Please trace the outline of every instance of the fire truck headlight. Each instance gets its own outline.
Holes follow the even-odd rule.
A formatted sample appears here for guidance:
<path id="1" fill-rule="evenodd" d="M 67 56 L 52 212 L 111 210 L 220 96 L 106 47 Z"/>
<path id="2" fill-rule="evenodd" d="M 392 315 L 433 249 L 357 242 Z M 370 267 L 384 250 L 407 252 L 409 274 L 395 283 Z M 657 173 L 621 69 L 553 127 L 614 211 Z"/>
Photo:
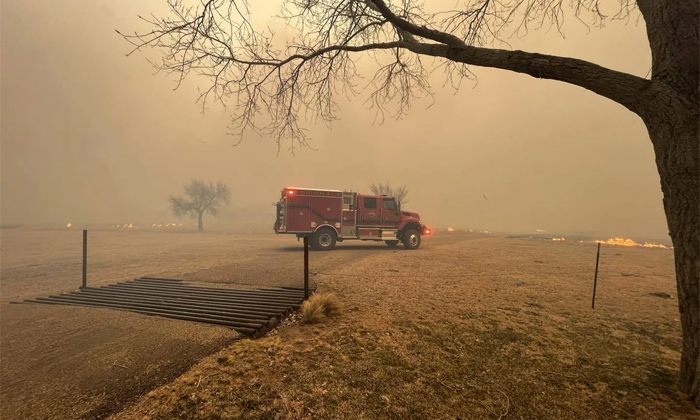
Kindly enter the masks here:
<path id="1" fill-rule="evenodd" d="M 424 231 L 424 235 L 430 235 L 431 233 L 431 229 L 427 228 L 425 228 Z"/>

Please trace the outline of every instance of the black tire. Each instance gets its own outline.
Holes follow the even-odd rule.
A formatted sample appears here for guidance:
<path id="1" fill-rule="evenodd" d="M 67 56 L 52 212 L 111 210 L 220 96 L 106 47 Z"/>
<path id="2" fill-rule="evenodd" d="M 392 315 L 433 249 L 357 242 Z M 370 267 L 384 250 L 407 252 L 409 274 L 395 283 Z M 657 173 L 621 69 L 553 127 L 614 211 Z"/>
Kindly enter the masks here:
<path id="1" fill-rule="evenodd" d="M 311 239 L 311 245 L 314 250 L 323 251 L 331 250 L 335 247 L 337 240 L 337 236 L 334 230 L 328 228 L 324 228 L 316 231 Z"/>
<path id="2" fill-rule="evenodd" d="M 391 248 L 395 248 L 398 245 L 399 241 L 397 240 L 388 240 L 384 242 Z"/>
<path id="3" fill-rule="evenodd" d="M 419 248 L 421 243 L 421 237 L 418 231 L 414 229 L 409 229 L 404 232 L 402 236 L 402 241 L 406 250 L 414 250 Z"/>

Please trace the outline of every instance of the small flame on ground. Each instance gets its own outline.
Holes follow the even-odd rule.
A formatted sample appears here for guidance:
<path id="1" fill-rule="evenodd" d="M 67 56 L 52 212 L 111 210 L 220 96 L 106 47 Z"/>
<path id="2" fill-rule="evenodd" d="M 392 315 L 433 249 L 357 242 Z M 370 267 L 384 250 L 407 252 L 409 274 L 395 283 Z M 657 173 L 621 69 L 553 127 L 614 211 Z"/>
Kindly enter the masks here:
<path id="1" fill-rule="evenodd" d="M 551 239 L 554 241 L 563 241 L 567 240 L 563 237 L 555 237 Z"/>
<path id="2" fill-rule="evenodd" d="M 657 244 L 649 243 L 645 242 L 642 246 L 648 248 L 655 248 L 668 249 L 668 247 L 662 244 Z"/>
<path id="3" fill-rule="evenodd" d="M 151 227 L 160 227 L 158 228 L 167 227 L 177 227 L 178 225 L 177 223 L 152 223 Z M 181 224 L 179 225 L 181 226 L 183 225 Z"/>
<path id="4" fill-rule="evenodd" d="M 69 228 L 70 228 L 74 225 L 70 222 L 68 223 L 67 223 L 66 227 Z"/>
<path id="5" fill-rule="evenodd" d="M 655 244 L 647 242 L 642 244 L 638 243 L 631 239 L 625 239 L 617 237 L 618 238 L 611 238 L 606 241 L 600 240 L 596 240 L 593 242 L 603 244 L 621 246 L 633 247 L 637 246 L 649 248 L 655 248 L 668 249 L 668 247 L 664 245 L 660 244 Z"/>

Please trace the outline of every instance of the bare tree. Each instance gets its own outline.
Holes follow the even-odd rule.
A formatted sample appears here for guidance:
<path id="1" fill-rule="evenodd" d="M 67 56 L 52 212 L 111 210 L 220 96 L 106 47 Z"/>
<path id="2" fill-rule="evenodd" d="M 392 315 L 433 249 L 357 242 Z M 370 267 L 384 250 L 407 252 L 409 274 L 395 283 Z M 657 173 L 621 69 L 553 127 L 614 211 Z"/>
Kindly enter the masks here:
<path id="1" fill-rule="evenodd" d="M 247 0 L 204 0 L 187 7 L 181 0 L 169 0 L 169 16 L 144 18 L 150 30 L 125 37 L 139 50 L 150 46 L 163 52 L 157 68 L 177 75 L 180 81 L 194 71 L 211 82 L 200 98 L 203 108 L 211 99 L 224 103 L 231 98 L 234 105 L 233 123 L 238 134 L 250 129 L 265 131 L 280 141 L 289 138 L 291 147 L 307 145 L 303 122 L 332 121 L 337 113 L 337 95 L 355 96 L 360 56 L 369 57 L 362 64 L 377 63 L 368 99 L 381 121 L 388 110 L 396 117 L 405 114 L 417 96 L 431 95 L 428 72 L 440 68 L 455 88 L 472 74 L 469 66 L 498 68 L 576 85 L 615 101 L 640 117 L 646 125 L 655 153 L 664 198 L 663 202 L 674 249 L 680 316 L 684 340 L 681 362 L 681 387 L 699 404 L 700 365 L 700 154 L 698 137 L 700 36 L 698 0 L 466 0 L 454 9 L 432 10 L 417 0 L 282 0 L 281 21 L 286 24 L 284 38 L 275 37 L 270 28 L 254 25 Z M 504 39 L 513 34 L 523 36 L 533 27 L 561 28 L 565 17 L 573 17 L 585 24 L 602 28 L 609 20 L 644 20 L 652 55 L 651 78 L 644 78 L 609 69 L 581 59 L 510 50 Z"/>
<path id="2" fill-rule="evenodd" d="M 378 183 L 379 184 L 370 183 L 369 188 L 373 194 L 380 195 L 384 195 L 393 196 L 399 204 L 406 204 L 409 202 L 406 198 L 409 192 L 406 186 L 396 187 L 392 187 L 388 181 L 386 184 Z"/>
<path id="3" fill-rule="evenodd" d="M 179 196 L 170 196 L 169 199 L 174 216 L 181 217 L 189 214 L 192 218 L 197 217 L 198 223 L 198 230 L 203 232 L 203 215 L 206 213 L 216 216 L 222 203 L 230 204 L 230 191 L 228 187 L 219 181 L 216 185 L 195 179 L 188 184 L 184 185 L 185 197 Z"/>

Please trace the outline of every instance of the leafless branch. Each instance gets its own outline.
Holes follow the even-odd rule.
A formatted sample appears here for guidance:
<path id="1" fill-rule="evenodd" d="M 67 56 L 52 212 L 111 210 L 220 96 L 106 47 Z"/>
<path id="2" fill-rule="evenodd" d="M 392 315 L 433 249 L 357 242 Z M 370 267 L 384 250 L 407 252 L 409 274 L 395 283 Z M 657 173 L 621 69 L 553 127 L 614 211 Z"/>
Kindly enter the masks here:
<path id="1" fill-rule="evenodd" d="M 390 182 L 382 183 L 381 182 L 376 184 L 372 183 L 368 186 L 371 192 L 376 195 L 385 195 L 394 197 L 398 203 L 406 205 L 409 202 L 407 198 L 409 192 L 408 187 L 404 185 L 399 187 L 392 187 Z"/>
<path id="2" fill-rule="evenodd" d="M 321 122 L 330 125 L 337 117 L 340 97 L 352 98 L 361 93 L 367 93 L 367 104 L 376 111 L 376 122 L 382 123 L 386 117 L 402 118 L 419 98 L 433 99 L 429 75 L 438 70 L 445 74 L 445 83 L 458 89 L 464 79 L 475 79 L 468 65 L 484 65 L 483 61 L 467 59 L 453 53 L 457 50 L 482 53 L 497 44 L 508 47 L 507 38 L 524 36 L 530 29 L 553 28 L 562 35 L 565 18 L 572 17 L 592 27 L 602 27 L 612 19 L 629 20 L 637 8 L 634 0 L 462 0 L 454 10 L 433 10 L 420 1 L 404 0 L 281 0 L 281 8 L 276 18 L 281 35 L 271 28 L 255 23 L 253 9 L 247 0 L 206 0 L 189 3 L 184 0 L 166 0 L 169 7 L 167 16 L 140 17 L 149 30 L 131 35 L 121 34 L 134 46 L 129 55 L 147 49 L 156 49 L 161 59 L 153 64 L 157 70 L 175 76 L 177 89 L 189 75 L 195 74 L 208 82 L 199 94 L 198 100 L 204 112 L 211 101 L 231 108 L 232 118 L 231 130 L 238 144 L 245 132 L 252 131 L 274 138 L 280 148 L 282 139 L 290 139 L 289 148 L 292 153 L 298 146 L 309 146 L 307 126 Z M 377 66 L 367 85 L 359 86 L 372 57 Z M 528 67 L 532 57 L 523 57 L 522 67 Z M 424 60 L 424 56 L 435 57 L 430 64 Z M 538 70 L 544 78 L 548 74 Z"/>

